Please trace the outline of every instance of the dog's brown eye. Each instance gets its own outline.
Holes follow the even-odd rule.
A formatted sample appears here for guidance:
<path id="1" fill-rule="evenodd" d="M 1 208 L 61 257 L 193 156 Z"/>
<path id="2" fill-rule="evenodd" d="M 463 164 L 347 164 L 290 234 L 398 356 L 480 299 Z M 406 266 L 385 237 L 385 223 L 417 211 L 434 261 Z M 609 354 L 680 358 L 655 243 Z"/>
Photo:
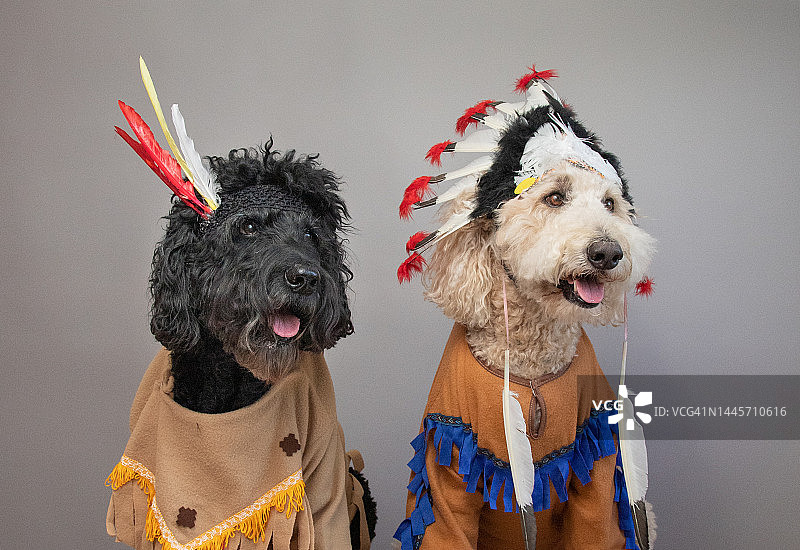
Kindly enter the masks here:
<path id="1" fill-rule="evenodd" d="M 556 208 L 563 206 L 564 202 L 565 202 L 564 197 L 561 193 L 555 192 L 545 197 L 544 201 L 547 205 L 551 207 Z"/>
<path id="2" fill-rule="evenodd" d="M 608 211 L 613 212 L 614 210 L 615 203 L 613 199 L 611 198 L 606 198 L 603 203 L 605 207 Z"/>
<path id="3" fill-rule="evenodd" d="M 247 236 L 251 236 L 255 235 L 257 231 L 257 226 L 251 221 L 246 220 L 241 223 L 239 227 L 239 231 L 242 235 Z"/>

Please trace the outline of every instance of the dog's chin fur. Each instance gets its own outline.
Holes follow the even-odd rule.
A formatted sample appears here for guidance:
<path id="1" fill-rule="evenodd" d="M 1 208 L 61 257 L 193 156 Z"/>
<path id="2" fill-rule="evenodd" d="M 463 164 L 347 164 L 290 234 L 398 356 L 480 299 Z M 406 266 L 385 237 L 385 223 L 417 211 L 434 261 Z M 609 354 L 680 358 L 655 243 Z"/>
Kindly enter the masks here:
<path id="1" fill-rule="evenodd" d="M 244 350 L 238 351 L 234 350 L 233 354 L 239 364 L 246 368 L 258 379 L 267 382 L 273 382 L 290 373 L 296 367 L 300 352 L 297 345 L 289 343 L 279 343 L 271 347 L 262 349 L 258 351 Z"/>
<path id="2" fill-rule="evenodd" d="M 239 313 L 236 319 L 228 319 L 224 316 L 212 315 L 207 324 L 211 326 L 226 351 L 232 355 L 240 365 L 246 368 L 259 380 L 273 383 L 292 371 L 296 365 L 301 349 L 314 349 L 306 337 L 307 327 L 302 327 L 298 334 L 291 338 L 280 337 L 267 327 L 270 315 L 251 313 L 248 321 L 242 327 L 241 323 L 245 318 L 245 307 Z"/>
<path id="3" fill-rule="evenodd" d="M 633 210 L 618 186 L 597 175 L 564 163 L 528 191 L 502 205 L 493 218 L 479 218 L 437 244 L 424 276 L 426 297 L 438 305 L 446 315 L 467 327 L 467 339 L 476 357 L 483 362 L 502 368 L 506 347 L 506 331 L 503 307 L 503 283 L 507 299 L 510 339 L 511 372 L 527 379 L 558 371 L 572 361 L 583 324 L 616 324 L 622 322 L 624 296 L 643 276 L 652 256 L 654 240 L 633 224 Z M 604 299 L 595 307 L 584 307 L 567 299 L 559 285 L 578 276 L 587 276 L 604 283 Z M 588 262 L 586 251 L 591 242 L 606 239 L 618 241 L 624 256 L 613 270 L 597 270 Z M 466 207 L 471 196 L 465 195 L 451 203 L 441 217 Z M 564 206 L 555 208 L 545 203 L 545 197 L 560 191 L 566 198 Z M 610 198 L 615 202 L 612 212 L 603 203 Z"/>

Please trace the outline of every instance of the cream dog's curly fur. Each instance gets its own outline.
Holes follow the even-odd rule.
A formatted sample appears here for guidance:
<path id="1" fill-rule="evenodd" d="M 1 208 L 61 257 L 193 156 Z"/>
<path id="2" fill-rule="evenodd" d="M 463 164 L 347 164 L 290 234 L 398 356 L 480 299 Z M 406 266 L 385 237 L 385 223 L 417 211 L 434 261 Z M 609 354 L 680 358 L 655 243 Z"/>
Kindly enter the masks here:
<path id="1" fill-rule="evenodd" d="M 507 345 L 503 305 L 503 284 L 507 296 L 510 337 L 510 369 L 513 374 L 528 379 L 558 371 L 572 360 L 581 331 L 580 323 L 614 324 L 622 321 L 624 293 L 643 277 L 654 251 L 654 239 L 636 226 L 633 207 L 624 197 L 619 186 L 597 174 L 564 161 L 529 189 L 501 206 L 493 219 L 479 217 L 467 227 L 442 240 L 435 248 L 424 276 L 426 297 L 441 307 L 445 314 L 467 327 L 467 339 L 477 359 L 495 366 L 502 366 Z M 583 307 L 566 298 L 564 289 L 578 277 L 588 278 L 604 286 L 604 299 L 594 308 Z M 600 269 L 590 263 L 588 249 L 591 244 L 600 241 L 618 242 L 623 254 L 617 265 L 610 269 Z M 454 211 L 465 209 L 472 195 L 464 194 L 441 213 L 445 219 Z"/>

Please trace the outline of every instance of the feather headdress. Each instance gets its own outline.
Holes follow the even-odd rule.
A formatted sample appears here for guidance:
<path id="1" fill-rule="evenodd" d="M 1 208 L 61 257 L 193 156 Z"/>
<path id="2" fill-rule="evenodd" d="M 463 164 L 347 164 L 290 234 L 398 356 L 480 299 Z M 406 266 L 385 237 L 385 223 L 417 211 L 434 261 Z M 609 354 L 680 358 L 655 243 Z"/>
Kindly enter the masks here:
<path id="1" fill-rule="evenodd" d="M 212 175 L 205 167 L 192 139 L 187 135 L 185 123 L 177 104 L 172 105 L 171 111 L 173 122 L 180 146 L 180 150 L 169 130 L 148 69 L 143 59 L 139 57 L 141 77 L 173 156 L 159 145 L 152 131 L 137 112 L 120 100 L 119 105 L 125 118 L 138 141 L 115 125 L 115 130 L 134 150 L 142 159 L 181 200 L 203 218 L 207 218 L 219 205 L 219 198 L 217 186 Z"/>
<path id="2" fill-rule="evenodd" d="M 400 218 L 409 219 L 415 210 L 462 198 L 461 207 L 454 210 L 441 227 L 414 242 L 414 246 L 408 249 L 409 256 L 398 270 L 398 278 L 403 282 L 410 279 L 413 273 L 422 271 L 425 262 L 420 254 L 480 216 L 489 216 L 506 201 L 526 191 L 562 160 L 595 172 L 619 185 L 625 198 L 632 202 L 615 156 L 601 149 L 598 138 L 579 123 L 572 110 L 563 103 L 547 80 L 557 76 L 553 70 L 538 71 L 532 65 L 529 73 L 518 79 L 515 90 L 526 95 L 524 101 L 513 103 L 486 99 L 467 109 L 456 123 L 456 132 L 462 135 L 472 126 L 483 126 L 459 141 L 445 141 L 431 147 L 426 156 L 431 164 L 439 166 L 445 153 L 487 153 L 461 168 L 437 175 L 417 177 L 406 190 L 399 208 Z M 437 193 L 431 186 L 450 182 L 450 187 Z"/>

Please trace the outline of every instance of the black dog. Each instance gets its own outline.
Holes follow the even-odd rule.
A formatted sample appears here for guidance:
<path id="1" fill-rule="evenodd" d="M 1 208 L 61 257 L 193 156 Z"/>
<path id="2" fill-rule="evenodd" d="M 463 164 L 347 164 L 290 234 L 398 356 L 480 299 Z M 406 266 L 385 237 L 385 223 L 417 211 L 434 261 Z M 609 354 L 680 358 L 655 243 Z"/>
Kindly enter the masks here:
<path id="1" fill-rule="evenodd" d="M 223 413 L 251 405 L 269 391 L 272 383 L 291 370 L 301 351 L 323 351 L 353 331 L 345 288 L 352 275 L 346 263 L 343 235 L 350 215 L 338 193 L 338 181 L 333 173 L 319 166 L 315 156 L 298 157 L 293 150 L 281 155 L 272 149 L 271 138 L 262 150 L 244 149 L 231 151 L 227 158 L 210 157 L 211 169 L 219 185 L 220 207 L 205 221 L 188 206 L 176 199 L 168 216 L 167 232 L 155 251 L 150 282 L 152 297 L 151 331 L 171 354 L 175 401 L 186 408 L 203 413 Z M 362 476 L 356 474 L 364 486 L 370 537 L 374 537 L 375 507 Z M 350 527 L 358 546 L 358 517 Z"/>
<path id="2" fill-rule="evenodd" d="M 151 279 L 152 304 L 151 329 L 156 338 L 173 354 L 174 399 L 186 408 L 205 413 L 222 413 L 248 405 L 260 398 L 269 388 L 269 383 L 291 368 L 300 350 L 322 351 L 353 331 L 345 288 L 352 275 L 347 265 L 341 235 L 348 219 L 347 208 L 337 193 L 338 183 L 333 173 L 318 166 L 315 157 L 296 158 L 293 150 L 281 156 L 271 150 L 271 140 L 261 152 L 253 150 L 233 150 L 227 158 L 211 157 L 211 168 L 220 187 L 221 206 L 209 220 L 201 220 L 190 207 L 176 199 L 169 216 L 165 237 L 155 251 Z"/>

